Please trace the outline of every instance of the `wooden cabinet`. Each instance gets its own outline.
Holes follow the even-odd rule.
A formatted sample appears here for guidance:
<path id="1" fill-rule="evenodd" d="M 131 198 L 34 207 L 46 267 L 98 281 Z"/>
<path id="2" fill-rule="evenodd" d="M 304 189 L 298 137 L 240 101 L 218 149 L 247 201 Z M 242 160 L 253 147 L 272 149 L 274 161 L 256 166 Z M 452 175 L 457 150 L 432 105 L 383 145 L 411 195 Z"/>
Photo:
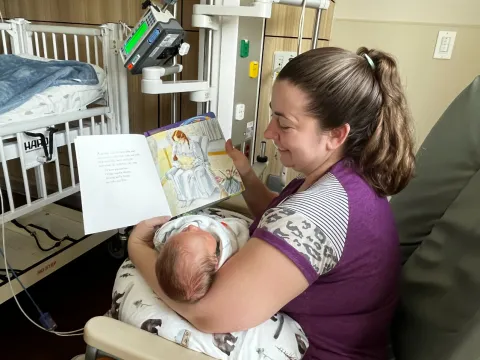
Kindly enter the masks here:
<path id="1" fill-rule="evenodd" d="M 41 21 L 86 24 L 101 24 L 107 22 L 115 22 L 122 21 L 130 25 L 134 25 L 139 19 L 143 11 L 141 7 L 141 1 L 137 0 L 2 0 L 5 2 L 6 12 L 9 17 L 22 17 L 32 21 Z"/>

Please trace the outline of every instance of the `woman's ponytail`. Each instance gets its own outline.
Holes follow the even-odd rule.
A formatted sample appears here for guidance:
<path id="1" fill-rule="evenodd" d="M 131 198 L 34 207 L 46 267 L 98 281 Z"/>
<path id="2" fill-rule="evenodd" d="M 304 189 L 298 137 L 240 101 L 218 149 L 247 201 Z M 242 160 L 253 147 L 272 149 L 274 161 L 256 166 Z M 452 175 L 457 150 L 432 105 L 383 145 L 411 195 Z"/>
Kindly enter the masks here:
<path id="1" fill-rule="evenodd" d="M 374 66 L 373 71 L 379 87 L 382 101 L 377 114 L 377 127 L 363 149 L 358 165 L 362 174 L 375 189 L 382 195 L 392 195 L 397 193 L 405 187 L 413 176 L 415 164 L 414 147 L 411 125 L 411 118 L 395 60 L 389 55 L 375 50 L 369 51 L 365 48 L 360 48 L 356 54 L 363 56 L 367 55 L 373 62 Z"/>
<path id="2" fill-rule="evenodd" d="M 277 79 L 286 80 L 299 87 L 309 95 L 310 101 L 308 112 L 319 120 L 321 129 L 334 129 L 348 123 L 351 129 L 345 144 L 344 155 L 352 161 L 356 169 L 380 196 L 388 196 L 398 193 L 407 185 L 414 172 L 414 146 L 411 128 L 411 118 L 394 58 L 390 55 L 379 51 L 361 48 L 355 53 L 335 47 L 327 47 L 308 51 L 291 60 L 281 71 Z"/>

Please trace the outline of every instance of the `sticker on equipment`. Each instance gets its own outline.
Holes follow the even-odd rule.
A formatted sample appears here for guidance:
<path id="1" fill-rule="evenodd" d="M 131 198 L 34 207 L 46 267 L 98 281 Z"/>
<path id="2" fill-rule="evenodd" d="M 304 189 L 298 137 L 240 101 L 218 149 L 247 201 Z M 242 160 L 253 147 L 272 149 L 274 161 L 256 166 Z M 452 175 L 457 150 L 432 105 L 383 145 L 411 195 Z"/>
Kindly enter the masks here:
<path id="1" fill-rule="evenodd" d="M 150 58 L 156 56 L 156 55 L 158 52 L 160 48 L 160 46 L 157 46 L 150 54 L 149 56 Z"/>
<path id="2" fill-rule="evenodd" d="M 172 45 L 177 38 L 178 38 L 179 34 L 169 34 L 164 38 L 160 44 L 161 47 L 168 47 Z"/>

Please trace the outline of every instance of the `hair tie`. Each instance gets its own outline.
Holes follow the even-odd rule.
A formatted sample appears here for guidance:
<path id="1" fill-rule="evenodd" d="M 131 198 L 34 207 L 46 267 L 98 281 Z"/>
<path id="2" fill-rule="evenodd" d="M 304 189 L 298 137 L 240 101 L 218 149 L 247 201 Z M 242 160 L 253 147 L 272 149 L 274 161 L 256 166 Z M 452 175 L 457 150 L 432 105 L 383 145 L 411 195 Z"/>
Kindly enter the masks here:
<path id="1" fill-rule="evenodd" d="M 368 62 L 372 69 L 373 70 L 375 70 L 375 65 L 373 61 L 369 56 L 370 55 L 364 54 L 364 56 Z"/>

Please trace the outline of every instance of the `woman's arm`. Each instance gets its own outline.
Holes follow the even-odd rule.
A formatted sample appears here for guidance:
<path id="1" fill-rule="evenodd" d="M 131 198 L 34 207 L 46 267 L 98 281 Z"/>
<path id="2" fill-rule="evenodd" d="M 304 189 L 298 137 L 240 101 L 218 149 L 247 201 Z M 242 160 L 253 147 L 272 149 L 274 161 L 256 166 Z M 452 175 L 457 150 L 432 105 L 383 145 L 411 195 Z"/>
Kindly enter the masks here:
<path id="1" fill-rule="evenodd" d="M 178 303 L 167 297 L 159 286 L 155 273 L 156 251 L 148 243 L 130 236 L 129 243 L 129 254 L 130 258 L 147 283 L 162 300 L 180 315 L 201 331 L 208 333 L 224 333 L 245 330 L 256 326 L 267 320 L 277 312 L 286 304 L 304 291 L 308 286 L 308 282 L 297 266 L 281 252 L 263 240 L 253 238 L 235 255 L 226 262 L 219 270 L 212 286 L 205 297 L 195 304 Z"/>
<path id="2" fill-rule="evenodd" d="M 256 175 L 248 160 L 244 154 L 233 146 L 231 140 L 226 141 L 226 152 L 233 161 L 236 168 L 241 178 L 245 188 L 243 196 L 251 213 L 256 217 L 258 217 L 262 215 L 270 203 L 278 194 L 270 191 Z"/>
<path id="3" fill-rule="evenodd" d="M 130 259 L 149 286 L 157 293 L 161 290 L 156 279 L 155 269 L 155 265 L 158 254 L 154 247 L 153 238 L 156 230 L 168 221 L 169 217 L 159 217 L 147 220 L 146 220 L 139 223 L 133 230 L 129 237 L 127 245 L 128 255 Z"/>

